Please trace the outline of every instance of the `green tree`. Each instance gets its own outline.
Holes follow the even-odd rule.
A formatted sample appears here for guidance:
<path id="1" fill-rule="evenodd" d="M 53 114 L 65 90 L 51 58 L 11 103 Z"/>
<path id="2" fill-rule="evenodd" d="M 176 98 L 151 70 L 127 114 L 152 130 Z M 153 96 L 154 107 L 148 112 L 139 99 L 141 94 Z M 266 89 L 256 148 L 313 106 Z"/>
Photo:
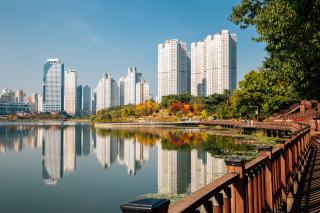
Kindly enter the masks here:
<path id="1" fill-rule="evenodd" d="M 234 110 L 234 117 L 255 118 L 255 113 L 258 106 L 260 118 L 265 118 L 271 115 L 280 109 L 286 108 L 293 103 L 297 101 L 296 95 L 293 91 L 291 84 L 278 78 L 274 75 L 270 75 L 270 72 L 260 71 L 252 71 L 244 76 L 244 80 L 239 82 L 239 89 L 234 91 L 234 92 L 230 99 L 232 109 Z"/>
<path id="2" fill-rule="evenodd" d="M 319 28 L 320 20 L 320 0 L 242 0 L 239 4 L 235 6 L 229 19 L 242 28 L 246 28 L 254 25 L 259 36 L 253 40 L 260 42 L 265 42 L 268 55 L 263 64 L 263 68 L 264 72 L 268 72 L 271 77 L 286 83 L 294 94 L 296 92 L 300 99 L 320 98 L 320 92 L 319 82 L 320 76 L 320 32 Z"/>

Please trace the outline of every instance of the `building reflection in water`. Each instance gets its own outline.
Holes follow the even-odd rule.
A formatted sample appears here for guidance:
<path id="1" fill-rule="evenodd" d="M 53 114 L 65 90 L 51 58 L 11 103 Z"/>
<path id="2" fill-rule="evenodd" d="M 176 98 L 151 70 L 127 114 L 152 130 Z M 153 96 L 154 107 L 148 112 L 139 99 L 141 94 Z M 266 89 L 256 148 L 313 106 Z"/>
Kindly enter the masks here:
<path id="1" fill-rule="evenodd" d="M 75 171 L 77 163 L 77 157 L 84 157 L 94 155 L 103 168 L 107 169 L 115 163 L 127 169 L 127 175 L 134 176 L 142 168 L 143 164 L 149 160 L 151 147 L 156 144 L 158 161 L 157 170 L 158 193 L 173 194 L 186 194 L 193 192 L 227 172 L 223 158 L 216 158 L 211 154 L 206 151 L 194 147 L 185 149 L 177 147 L 170 147 L 172 144 L 183 145 L 192 139 L 186 137 L 188 134 L 194 137 L 191 133 L 176 135 L 171 132 L 159 133 L 148 133 L 136 131 L 112 130 L 107 130 L 102 134 L 98 132 L 93 128 L 88 125 L 61 126 L 46 126 L 42 127 L 32 126 L 0 127 L 0 152 L 4 153 L 11 150 L 20 151 L 25 147 L 31 149 L 42 148 L 42 174 L 44 183 L 48 185 L 55 185 L 66 175 Z"/>
<path id="2" fill-rule="evenodd" d="M 214 157 L 209 153 L 202 150 L 197 150 L 195 149 L 191 151 L 191 192 L 193 192 L 211 182 L 226 173 L 226 168 L 225 164 L 224 159 L 220 158 L 216 158 Z"/>
<path id="3" fill-rule="evenodd" d="M 57 128 L 55 127 L 45 128 L 43 133 L 44 137 L 44 142 L 42 151 L 42 166 L 43 166 L 42 170 L 43 180 L 45 184 L 50 185 L 56 185 L 58 182 L 62 177 L 63 155 L 62 157 L 63 143 L 63 129 Z"/>
<path id="4" fill-rule="evenodd" d="M 99 162 L 104 168 L 110 167 L 113 162 L 117 161 L 121 165 L 127 168 L 128 175 L 136 175 L 136 171 L 142 167 L 142 163 L 149 160 L 149 146 L 139 143 L 135 137 L 129 138 L 122 138 L 117 136 L 111 135 L 105 135 L 103 136 L 97 135 L 96 140 L 96 155 Z"/>
<path id="5" fill-rule="evenodd" d="M 179 150 L 167 150 L 163 149 L 161 143 L 158 143 L 158 193 L 171 194 L 184 194 L 190 192 L 191 168 L 191 160 L 190 151 L 178 149 Z"/>

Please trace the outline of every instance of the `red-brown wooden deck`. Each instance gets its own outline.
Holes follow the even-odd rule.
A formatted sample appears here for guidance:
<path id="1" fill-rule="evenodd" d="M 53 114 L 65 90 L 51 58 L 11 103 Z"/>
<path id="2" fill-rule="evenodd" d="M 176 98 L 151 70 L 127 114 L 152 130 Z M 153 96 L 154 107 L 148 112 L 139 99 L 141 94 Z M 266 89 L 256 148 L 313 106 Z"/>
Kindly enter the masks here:
<path id="1" fill-rule="evenodd" d="M 300 184 L 297 191 L 293 205 L 292 212 L 320 212 L 320 136 L 315 136 L 312 140 L 310 146 L 310 150 L 308 160 L 301 178 Z"/>

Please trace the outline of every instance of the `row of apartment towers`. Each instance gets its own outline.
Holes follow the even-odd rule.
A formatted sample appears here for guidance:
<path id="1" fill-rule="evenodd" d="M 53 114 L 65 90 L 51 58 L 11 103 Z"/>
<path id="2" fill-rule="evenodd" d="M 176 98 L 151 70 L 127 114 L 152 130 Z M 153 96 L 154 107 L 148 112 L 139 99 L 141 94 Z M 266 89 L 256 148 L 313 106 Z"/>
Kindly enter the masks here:
<path id="1" fill-rule="evenodd" d="M 145 101 L 151 99 L 150 88 L 149 83 L 144 80 L 141 73 L 138 73 L 136 67 L 129 67 L 127 76 L 120 78 L 118 82 L 113 79 L 110 74 L 104 74 L 93 91 L 87 86 L 77 85 L 77 71 L 73 69 L 65 69 L 62 60 L 58 59 L 47 59 L 44 65 L 43 90 L 43 97 L 40 97 L 43 106 L 37 111 L 44 112 L 55 112 L 64 111 L 70 114 L 90 114 L 102 109 L 120 105 L 137 104 Z"/>
<path id="2" fill-rule="evenodd" d="M 233 91 L 237 86 L 237 64 L 236 47 L 237 39 L 236 34 L 230 34 L 228 30 L 222 30 L 221 33 L 217 33 L 213 35 L 208 35 L 203 41 L 193 42 L 191 45 L 191 52 L 188 53 L 187 44 L 176 39 L 166 40 L 164 44 L 159 44 L 158 49 L 158 100 L 161 100 L 161 97 L 168 95 L 190 93 L 195 96 L 208 96 L 216 93 L 221 94 L 226 90 Z"/>
<path id="3" fill-rule="evenodd" d="M 175 39 L 168 40 L 158 46 L 158 92 L 157 101 L 161 101 L 162 96 L 190 93 L 195 96 L 208 96 L 215 93 L 221 94 L 226 90 L 233 91 L 237 86 L 237 65 L 236 48 L 237 38 L 235 34 L 230 34 L 228 30 L 222 30 L 221 33 L 207 36 L 203 41 L 195 42 L 191 44 L 191 53 L 188 51 L 187 44 Z M 92 94 L 90 88 L 90 99 L 85 102 L 91 107 L 89 111 L 94 113 L 98 110 L 120 105 L 135 104 L 141 103 L 152 98 L 150 91 L 150 84 L 144 80 L 141 73 L 138 73 L 136 67 L 129 67 L 127 76 L 115 81 L 110 74 L 104 74 Z M 65 71 L 63 62 L 59 59 L 47 59 L 44 67 L 43 90 L 43 112 L 55 112 L 63 110 L 71 114 L 76 114 L 79 101 L 79 93 L 82 97 L 82 92 L 77 91 L 77 70 L 67 69 Z"/>

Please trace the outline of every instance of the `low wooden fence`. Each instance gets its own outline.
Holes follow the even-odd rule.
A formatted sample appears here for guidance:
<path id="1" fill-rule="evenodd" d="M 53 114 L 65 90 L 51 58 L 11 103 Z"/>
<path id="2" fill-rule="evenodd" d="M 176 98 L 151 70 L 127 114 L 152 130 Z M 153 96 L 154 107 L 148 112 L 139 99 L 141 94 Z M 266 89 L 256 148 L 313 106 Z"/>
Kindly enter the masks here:
<path id="1" fill-rule="evenodd" d="M 310 138 L 310 126 L 305 126 L 297 131 L 293 132 L 290 138 L 278 140 L 274 147 L 268 146 L 259 147 L 260 154 L 257 158 L 247 163 L 241 158 L 230 158 L 226 159 L 227 169 L 228 173 L 179 201 L 169 208 L 169 213 L 184 212 L 197 212 L 202 205 L 206 212 L 213 212 L 217 213 L 224 212 L 265 212 L 286 211 L 290 208 L 293 201 L 293 196 L 297 189 L 298 184 L 305 165 L 308 153 Z"/>

